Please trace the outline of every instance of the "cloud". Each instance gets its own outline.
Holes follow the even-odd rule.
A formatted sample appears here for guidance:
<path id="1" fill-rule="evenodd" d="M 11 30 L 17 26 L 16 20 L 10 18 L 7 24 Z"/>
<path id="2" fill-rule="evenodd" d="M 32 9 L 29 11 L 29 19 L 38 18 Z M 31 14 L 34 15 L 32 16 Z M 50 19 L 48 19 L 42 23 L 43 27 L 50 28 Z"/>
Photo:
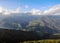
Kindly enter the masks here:
<path id="1" fill-rule="evenodd" d="M 16 8 L 16 10 L 10 10 L 10 13 L 20 13 L 20 8 L 18 8 L 20 7 Z"/>
<path id="2" fill-rule="evenodd" d="M 6 14 L 10 14 L 9 13 L 8 9 L 4 8 L 0 6 L 0 13 L 8 15 Z"/>
<path id="3" fill-rule="evenodd" d="M 43 12 L 37 9 L 34 8 L 29 12 L 33 14 L 31 15 L 41 15 L 42 13 Z"/>
<path id="4" fill-rule="evenodd" d="M 20 13 L 20 8 L 19 7 L 14 10 L 11 10 L 6 8 L 0 7 L 0 13 L 4 14 L 5 15 L 10 15 L 12 13 Z"/>
<path id="5" fill-rule="evenodd" d="M 36 9 L 34 8 L 29 11 L 27 11 L 25 10 L 23 13 L 29 13 L 33 15 L 60 15 L 60 4 L 58 5 L 52 6 L 52 7 L 48 9 L 43 11 L 38 9 Z M 0 6 L 0 13 L 4 14 L 5 15 L 11 15 L 12 13 L 16 14 L 14 13 L 22 13 L 22 10 L 21 11 L 19 7 L 14 10 L 8 9 Z M 26 4 L 25 7 L 26 9 L 29 8 L 28 4 L 27 6 Z"/>
<path id="6" fill-rule="evenodd" d="M 5 15 L 9 15 L 10 13 L 11 12 L 7 9 L 4 9 L 2 13 Z"/>
<path id="7" fill-rule="evenodd" d="M 38 9 L 33 8 L 33 9 L 30 10 L 32 11 L 28 11 L 33 15 L 60 15 L 60 4 L 58 5 L 52 6 L 48 9 L 43 11 Z M 27 10 L 26 14 L 28 12 Z"/>
<path id="8" fill-rule="evenodd" d="M 3 7 L 0 7 L 0 13 L 4 12 L 3 11 Z"/>
<path id="9" fill-rule="evenodd" d="M 54 6 L 49 9 L 44 11 L 43 14 L 48 15 L 60 15 L 60 5 L 56 5 Z"/>
<path id="10" fill-rule="evenodd" d="M 33 15 L 60 15 L 60 4 L 58 5 L 52 6 L 52 7 L 48 9 L 43 11 L 38 9 L 32 8 L 34 9 L 30 9 L 32 10 L 30 11 L 25 12 L 28 13 L 28 12 L 32 14 Z"/>

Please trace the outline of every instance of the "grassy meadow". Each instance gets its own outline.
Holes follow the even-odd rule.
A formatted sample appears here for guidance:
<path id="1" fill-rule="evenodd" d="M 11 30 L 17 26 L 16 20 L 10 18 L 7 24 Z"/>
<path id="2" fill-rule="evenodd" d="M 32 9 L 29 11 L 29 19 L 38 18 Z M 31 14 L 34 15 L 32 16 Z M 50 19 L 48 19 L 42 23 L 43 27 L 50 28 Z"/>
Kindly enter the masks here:
<path id="1" fill-rule="evenodd" d="M 19 42 L 22 43 L 60 43 L 60 39 L 47 39 L 45 40 L 39 40 L 29 41 Z"/>

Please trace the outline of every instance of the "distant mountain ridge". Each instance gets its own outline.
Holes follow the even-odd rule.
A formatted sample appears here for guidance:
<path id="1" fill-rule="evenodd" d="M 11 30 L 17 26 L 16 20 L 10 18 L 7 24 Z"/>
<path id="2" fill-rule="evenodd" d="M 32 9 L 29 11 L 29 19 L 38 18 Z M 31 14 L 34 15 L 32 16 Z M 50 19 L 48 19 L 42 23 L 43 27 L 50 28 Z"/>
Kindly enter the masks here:
<path id="1" fill-rule="evenodd" d="M 3 15 L 1 18 L 2 18 L 4 19 L 0 20 L 0 27 L 9 28 L 13 29 L 11 28 L 13 28 L 17 30 L 31 31 L 39 31 L 51 33 L 55 33 L 60 32 L 60 15 L 32 15 L 28 13 L 25 14 L 23 13 L 19 14 L 13 14 L 6 16 Z M 3 17 L 4 17 L 5 18 L 3 18 Z"/>

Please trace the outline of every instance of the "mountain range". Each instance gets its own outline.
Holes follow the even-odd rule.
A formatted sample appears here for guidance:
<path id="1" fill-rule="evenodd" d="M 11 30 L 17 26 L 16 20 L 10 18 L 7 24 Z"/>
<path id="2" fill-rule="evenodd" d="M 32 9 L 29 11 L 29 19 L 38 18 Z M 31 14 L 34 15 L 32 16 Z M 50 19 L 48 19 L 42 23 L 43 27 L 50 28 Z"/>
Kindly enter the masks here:
<path id="1" fill-rule="evenodd" d="M 33 31 L 47 33 L 60 33 L 60 15 L 33 15 L 29 13 L 19 13 L 21 14 L 16 14 L 6 15 L 0 14 L 0 28 L 14 29 L 16 30 L 29 31 Z"/>

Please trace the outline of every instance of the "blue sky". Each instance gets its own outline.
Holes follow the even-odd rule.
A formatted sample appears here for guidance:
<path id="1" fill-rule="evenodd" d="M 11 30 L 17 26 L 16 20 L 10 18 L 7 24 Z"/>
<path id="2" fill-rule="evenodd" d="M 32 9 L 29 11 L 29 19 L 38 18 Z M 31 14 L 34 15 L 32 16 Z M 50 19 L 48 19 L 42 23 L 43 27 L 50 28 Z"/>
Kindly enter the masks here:
<path id="1" fill-rule="evenodd" d="M 0 6 L 10 9 L 17 9 L 15 8 L 20 7 L 20 1 L 18 0 L 0 0 Z"/>
<path id="2" fill-rule="evenodd" d="M 29 7 L 30 8 L 42 9 L 41 10 L 47 9 L 52 6 L 59 4 L 60 4 L 60 0 L 20 0 L 20 4 L 21 6 L 28 5 Z M 22 8 L 23 8 L 23 7 L 22 6 Z"/>
<path id="3" fill-rule="evenodd" d="M 55 5 L 60 4 L 60 0 L 0 0 L 0 6 L 1 6 L 11 9 L 17 9 L 15 8 L 20 7 L 22 11 L 23 10 L 26 8 L 24 8 L 26 4 L 29 8 L 25 9 L 27 10 L 31 10 L 33 8 L 44 10 L 49 8 L 50 7 Z"/>

